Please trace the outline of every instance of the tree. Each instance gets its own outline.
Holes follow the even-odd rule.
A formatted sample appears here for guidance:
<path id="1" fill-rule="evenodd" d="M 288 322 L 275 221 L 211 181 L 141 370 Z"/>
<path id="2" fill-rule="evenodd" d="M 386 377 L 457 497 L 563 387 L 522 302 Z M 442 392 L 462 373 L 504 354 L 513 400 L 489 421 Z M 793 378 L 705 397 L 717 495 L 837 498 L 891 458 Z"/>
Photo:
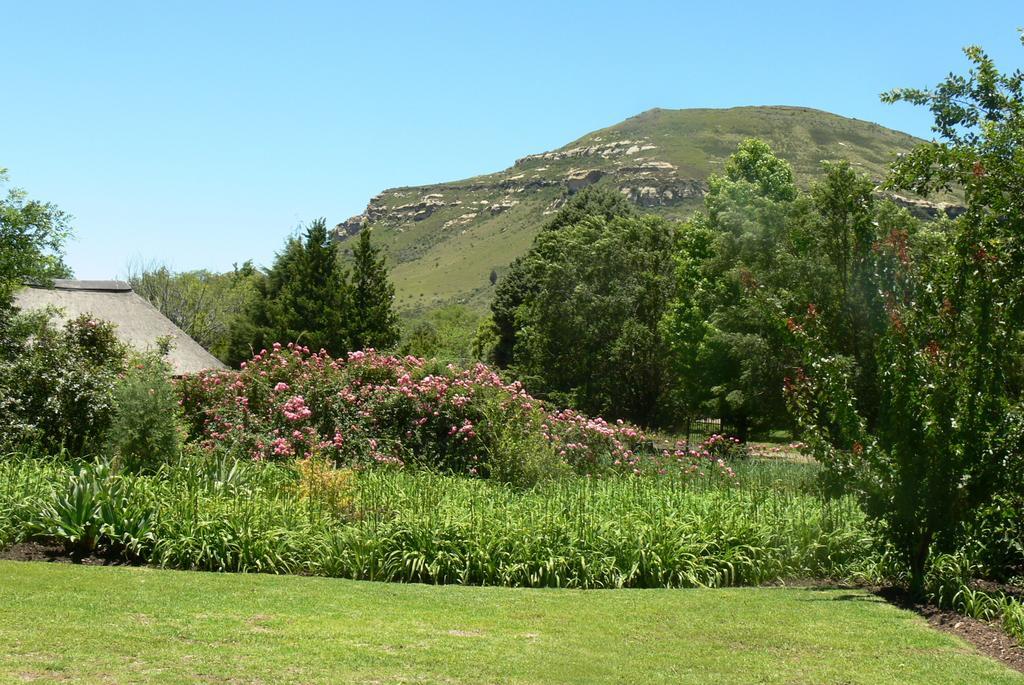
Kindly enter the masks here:
<path id="1" fill-rule="evenodd" d="M 490 328 L 482 331 L 484 337 L 494 341 L 488 345 L 491 362 L 502 368 L 507 368 L 514 363 L 518 325 L 517 318 L 519 309 L 536 290 L 537 286 L 532 271 L 534 265 L 531 254 L 515 259 L 509 269 L 497 285 L 491 305 L 492 314 Z M 610 220 L 616 217 L 636 216 L 636 209 L 622 194 L 610 189 L 594 186 L 590 186 L 569 197 L 565 204 L 540 231 L 540 235 L 558 231 L 568 226 L 575 225 L 590 217 L 597 217 Z"/>
<path id="2" fill-rule="evenodd" d="M 12 345 L 8 328 L 13 312 L 13 293 L 27 281 L 44 285 L 55 278 L 67 278 L 72 274 L 62 259 L 63 245 L 71 233 L 69 216 L 52 204 L 28 199 L 24 190 L 10 188 L 5 197 L 0 198 L 0 344 Z M 6 169 L 0 168 L 0 187 L 8 182 Z"/>
<path id="3" fill-rule="evenodd" d="M 344 355 L 350 348 L 349 324 L 353 309 L 353 293 L 323 219 L 317 219 L 305 229 L 304 235 L 290 238 L 265 276 L 256 283 L 256 294 L 246 313 L 234 321 L 230 331 L 229 363 L 237 364 L 275 342 L 296 342 L 315 350 L 324 349 L 334 355 Z"/>
<path id="4" fill-rule="evenodd" d="M 910 571 L 912 591 L 921 593 L 930 554 L 955 548 L 964 525 L 1007 485 L 1006 476 L 1019 469 L 1024 421 L 1019 383 L 1010 371 L 1019 365 L 1024 306 L 1020 284 L 1024 245 L 1024 74 L 1001 74 L 989 57 L 976 46 L 964 50 L 973 65 L 966 76 L 952 75 L 933 90 L 896 90 L 882 96 L 887 102 L 905 101 L 931 108 L 939 140 L 922 144 L 895 163 L 887 186 L 923 194 L 961 187 L 968 210 L 951 225 L 952 234 L 941 257 L 923 257 L 900 226 L 881 227 L 872 279 L 882 298 L 886 318 L 875 354 L 881 389 L 875 426 L 868 421 L 857 397 L 848 359 L 828 353 L 813 316 L 790 326 L 807 347 L 806 363 L 791 383 L 791 401 L 811 448 L 830 473 L 858 495 L 864 509 L 902 554 Z"/>
<path id="5" fill-rule="evenodd" d="M 613 418 L 626 418 L 649 426 L 673 416 L 666 402 L 670 382 L 665 344 L 658 326 L 672 292 L 675 225 L 658 217 L 606 217 L 597 215 L 539 235 L 528 257 L 532 286 L 515 316 L 517 328 L 513 371 L 532 390 L 559 402 Z"/>
<path id="6" fill-rule="evenodd" d="M 384 257 L 380 255 L 380 250 L 371 243 L 371 229 L 365 229 L 360 232 L 357 244 L 353 252 L 351 284 L 352 296 L 352 309 L 349 324 L 349 339 L 352 349 L 378 348 L 390 348 L 398 342 L 400 334 L 397 315 L 394 309 L 394 288 L 388 276 Z"/>
<path id="7" fill-rule="evenodd" d="M 756 185 L 760 195 L 778 201 L 790 201 L 796 198 L 797 193 L 791 166 L 785 161 L 775 156 L 768 144 L 758 139 L 750 138 L 740 143 L 737 150 L 727 161 L 725 168 L 725 178 L 733 182 L 742 181 Z"/>
<path id="8" fill-rule="evenodd" d="M 671 361 L 676 378 L 676 404 L 690 414 L 707 412 L 729 421 L 745 439 L 751 426 L 775 426 L 785 421 L 784 401 L 780 388 L 787 362 L 785 330 L 777 318 L 777 310 L 789 305 L 790 294 L 783 285 L 782 267 L 797 196 L 789 164 L 775 157 L 766 143 L 752 139 L 743 141 L 726 163 L 726 175 L 710 177 L 704 212 L 693 217 L 681 233 L 676 264 L 676 295 L 668 305 L 662 331 L 671 348 Z"/>
<path id="9" fill-rule="evenodd" d="M 850 357 L 861 407 L 873 422 L 877 407 L 878 383 L 874 359 L 874 340 L 885 318 L 877 292 L 869 276 L 874 260 L 874 242 L 879 224 L 905 231 L 916 248 L 922 231 L 906 212 L 875 198 L 874 184 L 845 162 L 823 162 L 824 177 L 804 193 L 794 188 L 789 167 L 761 141 L 746 140 L 726 163 L 727 175 L 710 179 L 704 212 L 694 216 L 680 233 L 676 270 L 676 295 L 661 326 L 670 345 L 678 395 L 675 403 L 691 414 L 710 413 L 728 420 L 744 437 L 748 430 L 791 426 L 782 380 L 800 363 L 801 352 L 784 323 L 813 309 L 823 336 L 823 350 Z"/>
<path id="10" fill-rule="evenodd" d="M 128 280 L 134 291 L 144 298 L 201 345 L 223 361 L 229 357 L 230 332 L 233 322 L 249 308 L 256 294 L 257 284 L 263 277 L 248 260 L 228 273 L 215 273 L 203 270 L 174 273 L 167 266 L 154 264 L 144 266 L 136 264 L 129 265 Z"/>

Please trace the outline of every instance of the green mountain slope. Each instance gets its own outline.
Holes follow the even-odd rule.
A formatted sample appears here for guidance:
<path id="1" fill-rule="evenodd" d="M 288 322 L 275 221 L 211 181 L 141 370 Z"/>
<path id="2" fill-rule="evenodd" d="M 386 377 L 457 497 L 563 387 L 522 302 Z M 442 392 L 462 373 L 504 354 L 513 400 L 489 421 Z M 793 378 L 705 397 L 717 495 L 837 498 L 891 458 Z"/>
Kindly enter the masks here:
<path id="1" fill-rule="evenodd" d="M 805 186 L 820 174 L 822 160 L 846 159 L 879 182 L 894 156 L 921 141 L 912 136 L 871 123 L 806 108 L 790 107 L 744 107 L 728 109 L 651 110 L 607 128 L 593 132 L 557 150 L 523 157 L 501 172 L 448 183 L 385 190 L 371 200 L 364 213 L 337 225 L 337 237 L 341 242 L 369 225 L 389 256 L 399 309 L 409 314 L 447 302 L 462 302 L 479 309 L 487 305 L 493 290 L 490 280 L 492 269 L 500 276 L 514 258 L 527 251 L 539 226 L 575 191 L 592 184 L 614 187 L 639 205 L 669 217 L 685 217 L 701 205 L 708 175 L 721 171 L 726 159 L 743 139 L 750 137 L 765 139 L 777 153 L 792 164 L 799 183 Z M 920 213 L 942 211 L 943 207 L 907 200 Z"/>

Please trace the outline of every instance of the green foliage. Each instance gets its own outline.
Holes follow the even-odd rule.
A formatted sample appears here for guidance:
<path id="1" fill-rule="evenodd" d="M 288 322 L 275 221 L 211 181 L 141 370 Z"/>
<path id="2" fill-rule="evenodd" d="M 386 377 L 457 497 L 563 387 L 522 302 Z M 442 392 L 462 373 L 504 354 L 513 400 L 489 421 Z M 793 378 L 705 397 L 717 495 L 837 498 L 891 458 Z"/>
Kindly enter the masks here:
<path id="1" fill-rule="evenodd" d="M 131 267 L 128 280 L 134 291 L 144 298 L 201 345 L 223 361 L 229 358 L 230 326 L 252 306 L 262 276 L 249 261 L 229 272 L 220 274 L 203 270 L 175 273 L 165 266 L 152 265 Z"/>
<path id="2" fill-rule="evenodd" d="M 596 216 L 539 236 L 531 255 L 534 291 L 517 313 L 518 334 L 513 369 L 530 389 L 591 413 L 632 420 L 643 425 L 654 425 L 673 418 L 666 401 L 671 381 L 665 364 L 666 348 L 658 327 L 673 286 L 674 225 L 655 217 L 605 219 Z"/>
<path id="3" fill-rule="evenodd" d="M 481 324 L 481 315 L 463 305 L 447 305 L 428 312 L 423 318 L 409 326 L 399 348 L 402 353 L 425 358 L 465 365 L 485 357 L 474 350 L 475 337 Z"/>
<path id="4" fill-rule="evenodd" d="M 792 169 L 789 163 L 775 156 L 768 144 L 755 138 L 748 138 L 739 145 L 736 152 L 727 160 L 725 167 L 725 177 L 732 182 L 743 181 L 757 185 L 760 195 L 775 201 L 790 201 L 796 198 L 796 191 Z"/>
<path id="5" fill-rule="evenodd" d="M 788 318 L 800 318 L 812 312 L 819 323 L 823 349 L 850 359 L 859 405 L 872 426 L 877 414 L 879 386 L 874 356 L 876 339 L 887 317 L 873 277 L 876 241 L 897 230 L 917 249 L 930 256 L 940 251 L 944 242 L 943 229 L 924 230 L 906 212 L 875 198 L 873 183 L 844 162 L 823 162 L 823 178 L 804 193 L 793 187 L 791 171 L 762 142 L 747 140 L 728 162 L 726 177 L 711 177 L 704 212 L 693 217 L 679 233 L 675 295 L 660 326 L 670 346 L 677 404 L 691 414 L 719 416 L 735 426 L 739 435 L 790 425 L 782 383 L 800 363 L 801 353 L 785 324 Z"/>
<path id="6" fill-rule="evenodd" d="M 289 342 L 338 355 L 365 347 L 390 348 L 397 343 L 399 335 L 397 316 L 393 308 L 393 289 L 378 250 L 371 244 L 369 230 L 360 236 L 354 255 L 351 273 L 344 267 L 323 218 L 307 226 L 304 236 L 290 238 L 265 277 L 257 281 L 255 295 L 246 312 L 234 319 L 231 326 L 228 363 L 236 365 L 278 342 Z"/>
<path id="7" fill-rule="evenodd" d="M 668 303 L 660 327 L 671 349 L 670 362 L 675 377 L 676 403 L 690 415 L 710 414 L 730 421 L 745 438 L 749 428 L 785 425 L 780 388 L 788 357 L 783 342 L 785 336 L 776 310 L 797 299 L 786 289 L 799 279 L 785 269 L 788 238 L 796 207 L 796 193 L 789 164 L 773 156 L 769 147 L 761 141 L 746 140 L 726 164 L 727 176 L 710 178 L 704 213 L 696 215 L 680 233 L 675 269 L 675 297 Z M 808 211 L 807 203 L 802 203 L 799 211 Z"/>
<path id="8" fill-rule="evenodd" d="M 490 439 L 484 447 L 481 467 L 490 478 L 517 487 L 533 487 L 541 482 L 568 477 L 574 474 L 572 465 L 558 454 L 558 450 L 554 449 L 549 438 L 535 425 L 536 414 L 526 407 L 513 405 L 512 410 L 497 398 L 487 398 L 482 405 L 482 424 L 488 429 Z"/>
<path id="9" fill-rule="evenodd" d="M 484 336 L 495 335 L 496 339 L 492 343 L 478 344 L 478 348 L 487 348 L 491 361 L 501 368 L 507 368 L 515 362 L 515 349 L 517 332 L 521 326 L 517 319 L 521 307 L 540 289 L 534 271 L 536 267 L 535 247 L 530 253 L 514 261 L 497 286 L 491 305 L 493 333 L 485 329 L 481 332 Z M 591 186 L 570 197 L 565 204 L 541 230 L 541 235 L 554 232 L 577 224 L 592 217 L 609 221 L 617 217 L 631 217 L 636 215 L 636 209 L 621 194 L 612 190 Z"/>
<path id="10" fill-rule="evenodd" d="M 356 246 L 353 251 L 351 279 L 352 307 L 347 324 L 348 328 L 350 349 L 389 349 L 399 341 L 399 331 L 397 315 L 394 310 L 394 288 L 389 279 L 384 258 L 380 254 L 380 249 L 371 243 L 371 228 L 360 232 Z"/>
<path id="11" fill-rule="evenodd" d="M 298 342 L 316 349 L 322 348 L 338 354 L 349 349 L 349 337 L 345 323 L 352 306 L 352 293 L 323 219 L 318 219 L 307 227 L 303 236 L 290 238 L 263 280 L 257 281 L 257 293 L 247 313 L 232 323 L 229 362 L 235 365 L 275 342 L 286 341 Z"/>
<path id="12" fill-rule="evenodd" d="M 170 463 L 180 457 L 183 430 L 177 396 L 170 378 L 171 369 L 161 358 L 151 354 L 137 357 L 130 362 L 125 373 L 118 381 L 114 391 L 114 414 L 108 434 L 108 447 L 114 456 L 117 468 L 133 473 L 156 471 L 162 464 Z"/>
<path id="13" fill-rule="evenodd" d="M 125 349 L 117 339 L 112 325 L 84 315 L 56 329 L 42 316 L 19 317 L 18 327 L 21 344 L 8 359 L 0 359 L 0 423 L 5 427 L 0 436 L 0 450 L 22 449 L 34 446 L 51 453 L 65 450 L 73 456 L 82 456 L 102 446 L 113 415 L 115 386 L 118 376 L 124 369 Z"/>
<path id="14" fill-rule="evenodd" d="M 70 271 L 63 261 L 61 253 L 64 243 L 70 235 L 70 217 L 52 204 L 27 199 L 27 194 L 21 189 L 9 189 L 5 197 L 0 197 L 0 343 L 5 338 L 4 330 L 11 313 L 11 300 L 15 291 L 25 282 L 44 284 L 55 278 L 65 278 L 70 276 Z M 6 169 L 0 167 L 0 189 L 8 182 Z"/>
<path id="15" fill-rule="evenodd" d="M 929 554 L 955 549 L 966 523 L 991 504 L 995 495 L 1012 483 L 1009 475 L 1020 471 L 1020 388 L 1012 372 L 1021 354 L 1020 326 L 1024 319 L 1019 283 L 1023 254 L 1020 227 L 1024 222 L 1019 183 L 1024 174 L 1024 94 L 1021 74 L 1001 75 L 987 56 L 975 47 L 965 50 L 974 67 L 966 77 L 951 76 L 933 91 L 894 91 L 885 98 L 929 105 L 936 117 L 935 129 L 943 140 L 922 145 L 895 165 L 889 185 L 922 193 L 957 185 L 963 188 L 968 210 L 952 224 L 948 247 L 937 256 L 921 253 L 898 226 L 877 240 L 873 282 L 883 301 L 887 321 L 874 352 L 880 386 L 876 426 L 860 407 L 847 361 L 828 353 L 815 321 L 793 327 L 808 346 L 807 367 L 794 386 L 793 402 L 808 441 L 818 458 L 858 496 L 867 512 L 899 550 L 910 570 L 913 590 L 922 593 Z"/>
<path id="16" fill-rule="evenodd" d="M 228 470 L 236 475 L 216 482 L 207 477 L 212 465 L 189 459 L 151 475 L 114 474 L 104 466 L 55 470 L 43 461 L 0 462 L 0 496 L 26 490 L 25 485 L 9 488 L 7 481 L 43 480 L 32 490 L 53 492 L 45 505 L 19 526 L 59 538 L 79 553 L 127 555 L 166 567 L 223 571 L 291 572 L 384 581 L 590 588 L 722 586 L 756 584 L 792 577 L 876 579 L 881 565 L 860 514 L 851 501 L 827 502 L 804 490 L 806 466 L 744 464 L 738 482 L 719 479 L 564 478 L 527 489 L 512 489 L 500 483 L 416 472 L 370 470 L 346 477 L 347 505 L 339 512 L 330 489 L 301 487 L 302 479 L 290 466 L 236 462 Z"/>
<path id="17" fill-rule="evenodd" d="M 156 513 L 151 498 L 146 496 L 147 482 L 117 476 L 108 463 L 98 462 L 81 466 L 62 483 L 58 483 L 52 499 L 43 506 L 35 523 L 29 524 L 33 533 L 60 541 L 72 556 L 80 558 L 100 551 L 116 556 L 134 557 L 146 550 L 155 537 L 154 526 Z"/>
<path id="18" fill-rule="evenodd" d="M 668 390 L 663 341 L 658 327 L 667 294 L 671 292 L 674 225 L 653 217 L 637 217 L 634 208 L 618 193 L 588 187 L 571 198 L 539 235 L 528 255 L 514 263 L 497 287 L 490 321 L 481 325 L 474 345 L 479 352 L 488 352 L 497 365 L 510 368 L 533 391 L 589 412 L 651 424 L 671 418 L 671 410 L 664 405 Z"/>

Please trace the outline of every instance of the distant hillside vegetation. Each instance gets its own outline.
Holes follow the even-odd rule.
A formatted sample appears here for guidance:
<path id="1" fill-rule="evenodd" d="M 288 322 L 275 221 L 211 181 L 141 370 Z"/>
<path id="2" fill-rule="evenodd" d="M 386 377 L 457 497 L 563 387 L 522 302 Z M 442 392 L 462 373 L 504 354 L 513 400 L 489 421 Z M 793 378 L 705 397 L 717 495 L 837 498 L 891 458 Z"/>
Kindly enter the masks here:
<path id="1" fill-rule="evenodd" d="M 490 277 L 492 270 L 500 276 L 514 258 L 527 251 L 539 226 L 562 204 L 568 195 L 590 184 L 610 185 L 650 211 L 673 217 L 685 217 L 701 205 L 708 175 L 720 172 L 726 159 L 744 138 L 761 138 L 793 165 L 799 184 L 806 185 L 819 175 L 822 160 L 846 159 L 880 183 L 893 157 L 920 142 L 918 138 L 871 123 L 806 108 L 777 106 L 723 109 L 651 110 L 585 136 L 557 150 L 525 156 L 501 172 L 448 183 L 385 190 L 371 200 L 364 213 L 337 225 L 337 239 L 344 241 L 368 225 L 389 256 L 399 309 L 409 315 L 448 302 L 461 302 L 482 310 L 494 292 Z M 918 212 L 942 211 L 942 207 L 916 203 Z"/>

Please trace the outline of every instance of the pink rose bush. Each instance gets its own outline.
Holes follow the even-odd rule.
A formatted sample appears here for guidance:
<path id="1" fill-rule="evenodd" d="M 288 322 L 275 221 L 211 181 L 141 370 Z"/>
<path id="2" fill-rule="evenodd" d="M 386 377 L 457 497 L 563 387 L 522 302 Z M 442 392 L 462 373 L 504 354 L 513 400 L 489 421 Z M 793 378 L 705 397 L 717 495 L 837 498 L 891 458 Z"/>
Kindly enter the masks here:
<path id="1" fill-rule="evenodd" d="M 352 352 L 343 360 L 293 344 L 262 351 L 236 371 L 204 372 L 179 379 L 179 397 L 193 437 L 209 450 L 222 449 L 257 461 L 318 456 L 346 465 L 426 466 L 440 471 L 488 477 L 496 461 L 523 458 L 524 443 L 508 439 L 510 425 L 518 436 L 530 436 L 528 450 L 546 450 L 553 460 L 579 473 L 597 476 L 613 473 L 638 474 L 697 471 L 696 465 L 715 467 L 715 460 L 690 450 L 656 451 L 639 428 L 620 422 L 614 424 L 570 410 L 550 411 L 516 382 L 508 383 L 482 363 L 466 369 L 429 363 L 420 358 L 384 355 L 372 350 Z"/>

